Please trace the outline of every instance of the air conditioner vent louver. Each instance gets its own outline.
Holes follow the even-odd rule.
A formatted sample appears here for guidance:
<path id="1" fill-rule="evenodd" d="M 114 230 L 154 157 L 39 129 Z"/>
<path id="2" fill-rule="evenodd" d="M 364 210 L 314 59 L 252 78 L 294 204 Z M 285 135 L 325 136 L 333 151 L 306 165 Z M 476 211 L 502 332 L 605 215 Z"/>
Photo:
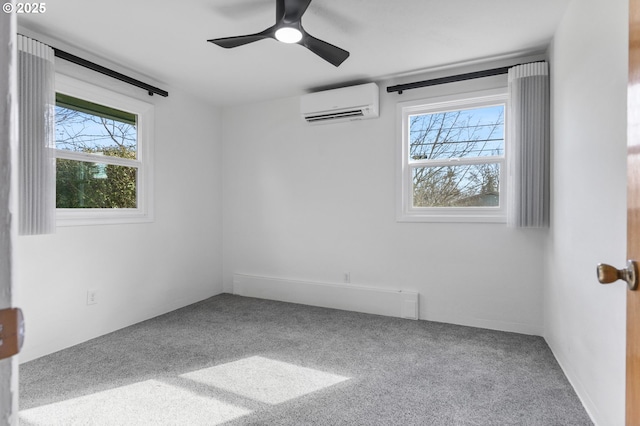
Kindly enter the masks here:
<path id="1" fill-rule="evenodd" d="M 316 124 L 373 118 L 378 117 L 379 103 L 379 91 L 378 86 L 374 83 L 362 84 L 364 85 L 353 86 L 314 93 L 302 96 L 300 101 L 301 113 L 303 119 L 311 124 Z"/>
<path id="2" fill-rule="evenodd" d="M 357 117 L 364 117 L 362 110 L 353 110 L 351 111 L 337 112 L 335 113 L 321 114 L 313 116 L 309 116 L 305 117 L 307 122 L 313 122 L 327 120 L 332 120 L 340 118 Z"/>

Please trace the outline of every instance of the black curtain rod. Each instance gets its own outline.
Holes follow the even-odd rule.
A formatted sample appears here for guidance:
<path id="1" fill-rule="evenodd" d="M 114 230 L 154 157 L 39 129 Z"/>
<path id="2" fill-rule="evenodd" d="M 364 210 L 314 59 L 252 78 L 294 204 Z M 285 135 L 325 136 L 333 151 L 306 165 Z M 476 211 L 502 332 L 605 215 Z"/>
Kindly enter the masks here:
<path id="1" fill-rule="evenodd" d="M 151 97 L 154 93 L 164 97 L 168 97 L 168 92 L 135 79 L 110 69 L 84 59 L 53 47 L 55 56 L 111 77 L 143 89 L 147 91 Z"/>
<path id="2" fill-rule="evenodd" d="M 439 78 L 414 82 L 410 83 L 387 87 L 387 93 L 398 92 L 398 94 L 402 94 L 404 90 L 408 90 L 413 89 L 431 86 L 449 83 L 467 80 L 492 76 L 506 74 L 510 67 L 503 67 L 480 71 L 462 74 Z"/>
<path id="3" fill-rule="evenodd" d="M 514 66 L 521 65 L 524 64 L 518 64 L 509 66 L 485 70 L 462 74 L 439 78 L 392 86 L 386 88 L 388 93 L 394 92 L 398 92 L 398 94 L 402 94 L 404 90 L 408 90 L 413 89 L 437 85 L 473 79 L 494 76 L 508 73 L 508 70 Z M 545 61 L 536 61 L 540 63 Z"/>

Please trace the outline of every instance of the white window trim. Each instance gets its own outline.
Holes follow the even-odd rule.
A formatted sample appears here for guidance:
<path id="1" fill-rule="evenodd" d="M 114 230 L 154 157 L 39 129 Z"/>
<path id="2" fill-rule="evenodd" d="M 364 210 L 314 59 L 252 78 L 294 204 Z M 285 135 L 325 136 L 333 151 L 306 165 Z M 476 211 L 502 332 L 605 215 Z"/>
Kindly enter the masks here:
<path id="1" fill-rule="evenodd" d="M 152 222 L 154 218 L 153 204 L 153 158 L 154 106 L 148 103 L 56 72 L 56 92 L 135 114 L 137 118 L 137 160 L 131 160 L 102 156 L 98 159 L 100 162 L 116 165 L 131 166 L 133 162 L 137 163 L 138 171 L 137 194 L 137 209 L 56 209 L 56 226 L 70 226 L 116 224 Z M 97 160 L 94 155 L 89 154 L 56 150 L 56 158 L 63 158 L 73 160 Z"/>
<path id="2" fill-rule="evenodd" d="M 507 166 L 506 162 L 508 146 L 508 116 L 508 98 L 507 87 L 431 98 L 397 103 L 398 138 L 396 156 L 396 218 L 397 222 L 473 222 L 506 223 L 507 219 L 506 209 L 507 203 Z M 467 158 L 459 164 L 477 163 L 481 164 L 495 162 L 500 163 L 500 207 L 464 207 L 452 208 L 430 207 L 413 207 L 413 181 L 411 173 L 411 169 L 422 164 L 418 162 L 409 162 L 409 146 L 406 142 L 408 131 L 408 116 L 417 112 L 423 113 L 452 111 L 488 105 L 505 104 L 505 152 L 503 157 L 489 157 Z M 454 160 L 446 160 L 440 161 L 428 160 L 423 165 L 434 166 L 444 164 L 451 164 Z"/>

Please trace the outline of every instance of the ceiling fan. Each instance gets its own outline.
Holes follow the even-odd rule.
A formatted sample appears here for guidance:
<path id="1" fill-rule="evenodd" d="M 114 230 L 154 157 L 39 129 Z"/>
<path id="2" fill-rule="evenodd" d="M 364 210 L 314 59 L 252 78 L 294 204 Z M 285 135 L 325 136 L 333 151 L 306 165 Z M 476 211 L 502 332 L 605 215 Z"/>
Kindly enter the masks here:
<path id="1" fill-rule="evenodd" d="M 311 0 L 276 0 L 276 23 L 272 26 L 259 33 L 246 35 L 213 39 L 207 41 L 225 48 L 231 48 L 240 46 L 264 39 L 268 38 L 272 38 L 284 43 L 296 43 L 303 46 L 330 63 L 337 67 L 349 56 L 350 53 L 338 47 L 316 38 L 307 33 L 302 26 L 301 21 L 303 15 L 310 4 Z"/>

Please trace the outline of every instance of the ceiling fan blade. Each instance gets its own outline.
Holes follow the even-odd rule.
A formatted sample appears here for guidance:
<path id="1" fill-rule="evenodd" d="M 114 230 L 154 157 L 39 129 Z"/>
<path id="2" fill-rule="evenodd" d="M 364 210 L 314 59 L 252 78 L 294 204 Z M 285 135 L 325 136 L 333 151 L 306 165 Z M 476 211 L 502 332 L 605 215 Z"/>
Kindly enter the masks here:
<path id="1" fill-rule="evenodd" d="M 267 38 L 273 38 L 274 30 L 275 28 L 271 27 L 261 32 L 253 34 L 238 36 L 221 38 L 206 40 L 221 47 L 226 48 L 232 48 L 244 45 Z"/>
<path id="2" fill-rule="evenodd" d="M 303 15 L 307 9 L 311 1 L 312 0 L 284 0 L 284 11 L 285 9 L 284 17 L 284 21 L 287 23 L 296 22 L 300 21 Z"/>
<path id="3" fill-rule="evenodd" d="M 285 0 L 276 0 L 276 22 L 279 22 L 284 19 L 285 13 Z"/>
<path id="4" fill-rule="evenodd" d="M 316 38 L 305 32 L 302 39 L 299 43 L 307 48 L 328 62 L 337 67 L 349 57 L 349 52 L 331 44 Z"/>

